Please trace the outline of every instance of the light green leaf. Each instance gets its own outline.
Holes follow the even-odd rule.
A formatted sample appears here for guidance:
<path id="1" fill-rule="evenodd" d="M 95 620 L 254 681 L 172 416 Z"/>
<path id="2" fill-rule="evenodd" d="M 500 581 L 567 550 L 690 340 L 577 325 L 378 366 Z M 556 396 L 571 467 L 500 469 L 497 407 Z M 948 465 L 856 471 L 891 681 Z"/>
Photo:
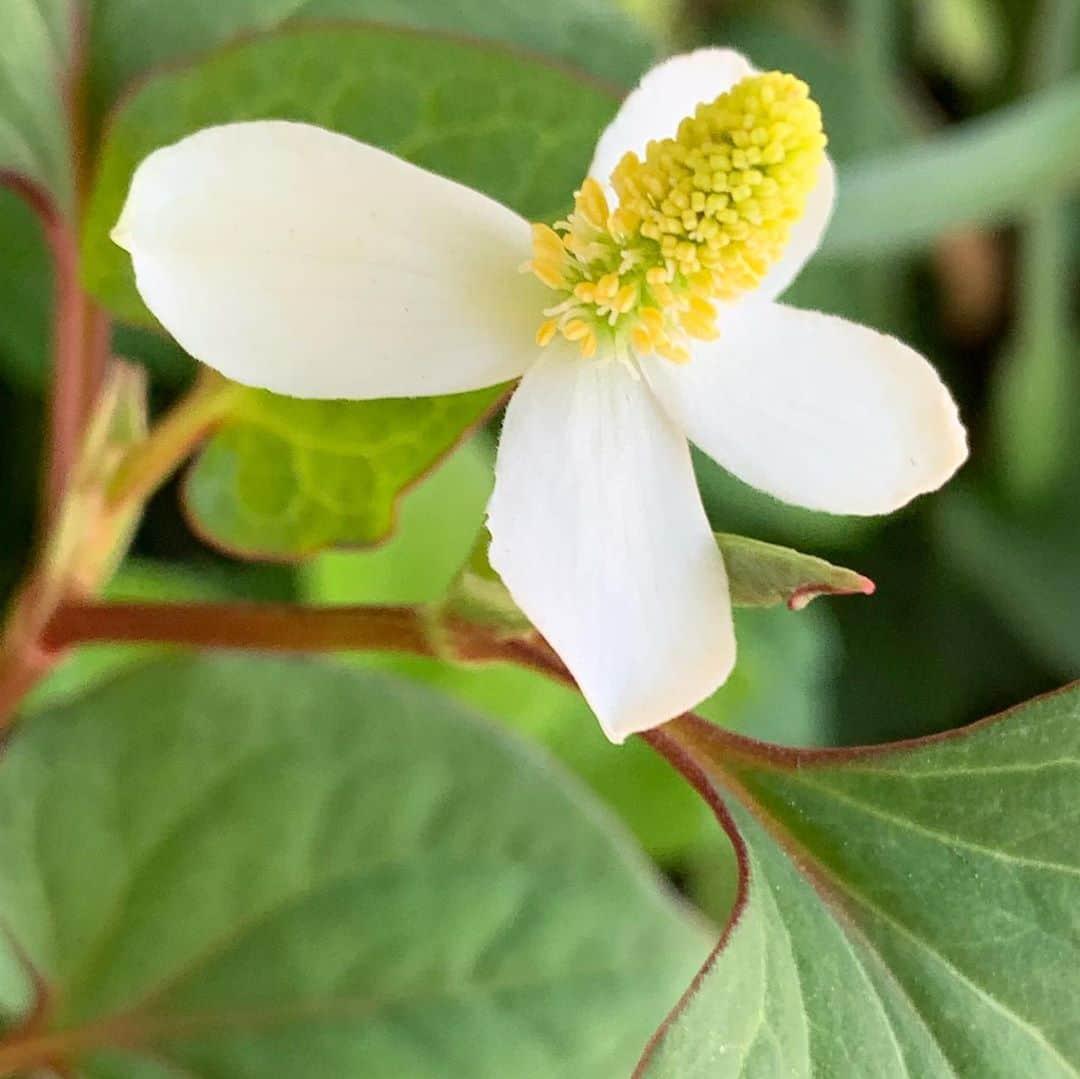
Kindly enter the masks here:
<path id="1" fill-rule="evenodd" d="M 0 922 L 0 1010 L 24 1012 L 30 1003 L 17 952 L 21 950 L 50 987 L 48 1063 L 58 1060 L 90 1079 L 177 1073 L 292 1079 L 296 1076 L 569 1077 L 626 1075 L 650 1031 L 707 950 L 706 936 L 679 911 L 617 828 L 577 786 L 476 719 L 427 690 L 325 664 L 232 658 L 163 661 L 129 675 L 69 706 L 32 718 L 21 728 L 0 765 Z M 39 1056 L 16 1036 L 0 1047 L 0 1073 L 32 1071 Z"/>
<path id="2" fill-rule="evenodd" d="M 629 87 L 650 61 L 654 48 L 640 23 L 622 14 L 611 0 L 547 0 L 542 4 L 530 4 L 522 0 L 455 0 L 454 4 L 438 0 L 238 0 L 212 5 L 200 0 L 172 0 L 167 4 L 148 5 L 141 0 L 95 0 L 91 23 L 91 89 L 93 103 L 98 114 L 113 103 L 124 88 L 160 65 L 189 60 L 239 35 L 310 22 L 351 19 L 426 30 L 456 33 L 512 44 L 542 55 L 553 56 L 595 76 Z"/>
<path id="3" fill-rule="evenodd" d="M 318 603 L 436 603 L 444 597 L 470 553 L 485 516 L 486 505 L 493 485 L 493 453 L 480 433 L 457 449 L 425 482 L 406 492 L 400 502 L 399 520 L 393 536 L 375 549 L 328 551 L 296 567 L 308 600 Z"/>
<path id="4" fill-rule="evenodd" d="M 840 174 L 836 214 L 825 238 L 823 252 L 836 256 L 865 256 L 914 249 L 931 242 L 944 231 L 968 225 L 996 223 L 1025 213 L 1039 202 L 1073 191 L 1080 182 L 1080 75 L 977 120 L 971 120 L 906 148 L 852 163 Z"/>
<path id="5" fill-rule="evenodd" d="M 211 438 L 188 475 L 184 493 L 189 519 L 197 532 L 217 546 L 247 557 L 291 558 L 307 556 L 330 546 L 375 544 L 394 530 L 396 500 L 403 490 L 423 477 L 505 395 L 502 387 L 459 395 L 361 402 L 298 400 L 258 390 L 245 391 L 228 419 Z"/>
<path id="6" fill-rule="evenodd" d="M 1028 703 L 1011 713 L 938 739 L 868 750 L 786 751 L 687 726 L 673 736 L 708 773 L 710 789 L 729 806 L 744 869 L 741 901 L 724 943 L 695 991 L 666 1027 L 639 1074 L 676 1079 L 773 1079 L 777 1076 L 872 1076 L 876 1079 L 1017 1079 L 1074 1079 L 1080 1071 L 1080 1031 L 1068 1002 L 1080 995 L 1080 852 L 1074 827 L 1080 787 L 1080 691 L 1070 690 Z"/>
<path id="7" fill-rule="evenodd" d="M 13 174 L 54 200 L 61 210 L 68 210 L 71 197 L 71 183 L 67 121 L 62 91 L 68 64 L 74 6 L 71 0 L 5 0 L 0 35 L 0 181 Z"/>
<path id="8" fill-rule="evenodd" d="M 217 53 L 195 66 L 155 77 L 126 103 L 108 132 L 84 231 L 84 274 L 88 288 L 114 312 L 135 322 L 151 320 L 136 292 L 129 257 L 107 237 L 122 207 L 134 169 L 148 153 L 202 127 L 232 121 L 275 118 L 315 123 L 351 135 L 488 194 L 533 220 L 551 220 L 564 210 L 585 173 L 597 135 L 617 107 L 615 95 L 578 76 L 534 60 L 489 47 L 385 28 L 339 28 L 278 33 Z"/>
<path id="9" fill-rule="evenodd" d="M 784 547 L 732 534 L 716 533 L 716 540 L 723 554 L 730 585 L 732 601 L 736 606 L 753 607 L 768 607 L 785 603 L 794 610 L 801 610 L 816 597 L 823 595 L 872 594 L 875 586 L 871 580 L 851 570 L 836 566 L 822 559 Z"/>

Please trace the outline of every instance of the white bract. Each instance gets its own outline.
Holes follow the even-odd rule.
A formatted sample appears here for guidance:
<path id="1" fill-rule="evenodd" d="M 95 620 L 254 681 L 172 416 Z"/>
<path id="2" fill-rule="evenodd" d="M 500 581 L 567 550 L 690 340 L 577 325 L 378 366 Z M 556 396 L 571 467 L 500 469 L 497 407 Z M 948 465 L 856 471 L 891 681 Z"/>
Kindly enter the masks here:
<path id="1" fill-rule="evenodd" d="M 252 122 L 209 128 L 150 155 L 138 168 L 114 238 L 131 253 L 139 290 L 151 311 L 192 355 L 240 382 L 299 397 L 364 399 L 456 393 L 521 378 L 505 416 L 489 513 L 491 561 L 517 602 L 571 670 L 609 737 L 618 742 L 695 706 L 727 678 L 736 657 L 727 578 L 692 473 L 687 438 L 740 478 L 785 501 L 838 514 L 883 514 L 946 482 L 967 455 L 965 435 L 946 387 L 924 359 L 899 341 L 848 321 L 775 302 L 819 244 L 831 209 L 834 183 L 817 108 L 792 76 L 756 73 L 736 52 L 712 48 L 669 60 L 648 73 L 600 138 L 590 171 L 567 221 L 536 227 L 484 196 L 342 135 L 294 122 Z"/>

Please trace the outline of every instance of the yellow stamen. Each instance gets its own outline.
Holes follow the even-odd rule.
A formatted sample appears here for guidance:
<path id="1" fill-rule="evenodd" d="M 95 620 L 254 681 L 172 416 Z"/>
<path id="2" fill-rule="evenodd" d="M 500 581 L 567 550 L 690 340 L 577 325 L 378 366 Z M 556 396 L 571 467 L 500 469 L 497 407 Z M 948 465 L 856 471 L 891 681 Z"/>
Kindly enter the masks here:
<path id="1" fill-rule="evenodd" d="M 557 321 L 553 319 L 549 319 L 541 324 L 537 331 L 535 340 L 538 345 L 543 347 L 549 344 L 554 338 L 558 330 L 558 325 Z"/>
<path id="2" fill-rule="evenodd" d="M 655 353 L 677 363 L 688 362 L 690 338 L 709 340 L 717 336 L 715 300 L 730 300 L 756 287 L 781 254 L 820 174 L 825 144 L 819 108 L 809 97 L 807 86 L 791 75 L 773 72 L 749 77 L 682 121 L 674 137 L 649 143 L 643 159 L 632 153 L 625 155 L 610 178 L 620 203 L 613 211 L 599 182 L 590 177 L 583 183 L 570 216 L 553 227 L 533 225 L 533 258 L 527 268 L 561 297 L 536 335 L 543 346 L 559 335 L 578 344 L 583 356 L 613 356 L 624 360 Z"/>

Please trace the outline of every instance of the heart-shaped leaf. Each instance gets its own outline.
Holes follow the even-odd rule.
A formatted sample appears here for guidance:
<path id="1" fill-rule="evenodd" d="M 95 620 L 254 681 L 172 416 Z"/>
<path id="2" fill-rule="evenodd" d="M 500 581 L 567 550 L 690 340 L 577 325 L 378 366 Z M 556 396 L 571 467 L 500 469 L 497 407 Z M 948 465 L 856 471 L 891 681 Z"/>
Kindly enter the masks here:
<path id="1" fill-rule="evenodd" d="M 1080 1031 L 1072 1004 L 1080 995 L 1080 846 L 1075 839 L 1080 787 L 1080 689 L 1067 689 L 961 731 L 917 742 L 862 750 L 794 751 L 752 742 L 686 718 L 655 734 L 655 743 L 680 760 L 721 816 L 739 851 L 743 874 L 740 899 L 721 946 L 657 1038 L 638 1069 L 640 1077 L 774 1079 L 777 1075 L 1008 1079 L 1020 1076 L 1073 1078 L 1080 1072 Z"/>
<path id="2" fill-rule="evenodd" d="M 0 769 L 0 1011 L 14 1017 L 0 1045 L 0 1074 L 27 1074 L 48 1066 L 96 1079 L 163 1073 L 269 1078 L 298 1076 L 613 1076 L 627 1073 L 644 1041 L 708 947 L 617 829 L 580 788 L 500 734 L 433 693 L 379 676 L 321 664 L 233 659 L 158 661 L 70 705 L 28 719 L 9 746 Z M 39 979 L 44 1010 L 33 1029 L 19 1025 L 33 1005 L 32 967 Z"/>

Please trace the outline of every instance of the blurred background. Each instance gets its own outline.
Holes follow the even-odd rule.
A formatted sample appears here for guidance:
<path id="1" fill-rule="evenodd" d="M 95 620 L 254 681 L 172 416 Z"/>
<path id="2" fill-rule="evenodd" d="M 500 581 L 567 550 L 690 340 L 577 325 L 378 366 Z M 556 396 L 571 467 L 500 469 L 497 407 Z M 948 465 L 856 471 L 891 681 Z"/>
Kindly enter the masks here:
<path id="1" fill-rule="evenodd" d="M 817 600 L 807 611 L 743 611 L 737 618 L 741 658 L 735 676 L 703 709 L 712 719 L 755 736 L 798 745 L 856 744 L 904 738 L 956 727 L 1080 675 L 1080 450 L 1076 261 L 1080 214 L 1066 193 L 1033 189 L 1024 216 L 978 228 L 914 227 L 872 249 L 837 239 L 812 263 L 786 298 L 793 303 L 835 312 L 896 334 L 931 358 L 957 397 L 971 434 L 972 459 L 952 485 L 886 521 L 831 518 L 782 506 L 746 488 L 704 459 L 697 460 L 706 506 L 716 528 L 793 546 L 870 575 L 879 587 L 876 596 Z M 843 183 L 882 154 L 920 153 L 940 131 L 963 124 L 1021 119 L 1031 97 L 1070 77 L 1080 50 L 1080 2 L 1058 0 L 621 0 L 646 50 L 658 55 L 712 42 L 738 47 L 759 67 L 788 69 L 806 79 L 820 104 Z M 296 566 L 231 560 L 197 540 L 183 518 L 175 482 L 156 496 L 111 594 L 122 597 L 290 599 L 324 603 L 420 601 L 437 597 L 465 556 L 480 525 L 490 484 L 495 431 L 486 428 L 404 499 L 397 535 L 376 551 L 325 553 Z M 642 743 L 612 748 L 575 695 L 523 671 L 495 668 L 467 670 L 415 659 L 349 657 L 349 662 L 389 667 L 440 686 L 546 746 L 588 780 L 623 816 L 656 860 L 710 911 L 722 915 L 732 886 L 714 824 L 697 800 Z M 0 588 L 10 589 L 29 555 L 38 485 L 50 280 L 38 224 L 16 196 L 0 189 L 0 402 L 4 511 L 0 516 Z M 190 382 L 194 365 L 169 342 L 145 331 L 119 329 L 116 352 L 150 366 L 154 407 L 165 408 Z M 35 705 L 72 692 L 119 665 L 142 661 L 149 649 L 86 649 L 37 691 Z M 997 156 L 1066 153 L 1069 142 L 1002 141 Z M 952 187 L 980 197 L 1000 179 L 988 168 L 952 178 Z M 939 194 L 928 189 L 912 202 L 933 220 Z M 883 221 L 911 210 L 876 206 Z"/>

